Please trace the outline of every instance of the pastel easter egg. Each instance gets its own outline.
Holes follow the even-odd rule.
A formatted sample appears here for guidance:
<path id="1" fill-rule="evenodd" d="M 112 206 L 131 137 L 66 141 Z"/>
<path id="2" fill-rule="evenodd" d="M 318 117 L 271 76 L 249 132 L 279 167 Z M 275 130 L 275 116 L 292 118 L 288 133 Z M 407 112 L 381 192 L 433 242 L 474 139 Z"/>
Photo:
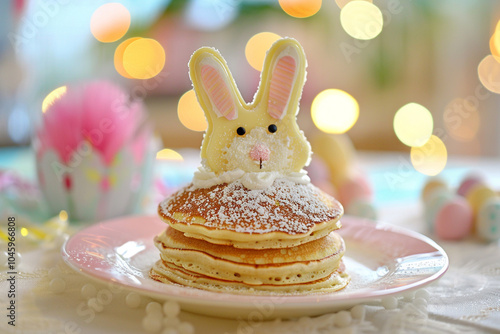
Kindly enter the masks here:
<path id="1" fill-rule="evenodd" d="M 468 202 L 463 197 L 456 196 L 442 206 L 436 216 L 435 223 L 435 233 L 440 239 L 447 240 L 459 240 L 464 238 L 471 233 L 473 224 L 473 215 L 472 210 Z"/>
<path id="2" fill-rule="evenodd" d="M 486 201 L 479 211 L 478 215 L 476 219 L 476 230 L 479 237 L 484 240 L 490 241 L 494 241 L 500 239 L 500 197 L 493 197 Z"/>
<path id="3" fill-rule="evenodd" d="M 369 200 L 363 199 L 357 199 L 350 203 L 350 205 L 346 208 L 346 212 L 347 214 L 368 219 L 375 220 L 377 219 L 377 213 L 375 207 Z"/>
<path id="4" fill-rule="evenodd" d="M 453 198 L 453 194 L 447 189 L 441 188 L 437 188 L 430 194 L 424 202 L 424 212 L 425 220 L 429 230 L 432 231 L 434 227 L 435 217 L 436 219 L 437 214 L 445 203 L 449 202 Z"/>
<path id="5" fill-rule="evenodd" d="M 447 184 L 441 179 L 437 178 L 430 178 L 427 182 L 423 188 L 422 193 L 422 199 L 425 201 L 429 196 L 432 192 L 436 191 L 436 189 L 440 189 L 442 188 L 446 190 L 448 190 L 449 189 Z"/>
<path id="6" fill-rule="evenodd" d="M 475 186 L 484 182 L 483 178 L 481 176 L 477 175 L 469 175 L 464 178 L 460 184 L 457 190 L 457 194 L 461 196 L 466 197 L 469 191 Z"/>
<path id="7" fill-rule="evenodd" d="M 470 205 L 472 209 L 475 216 L 478 214 L 479 210 L 487 200 L 491 198 L 496 196 L 496 192 L 487 186 L 483 184 L 477 184 L 468 192 L 466 198 Z"/>
<path id="8" fill-rule="evenodd" d="M 363 174 L 359 174 L 349 178 L 342 183 L 338 189 L 339 200 L 344 207 L 348 207 L 354 201 L 360 199 L 371 199 L 372 195 L 372 191 L 371 186 L 367 178 Z"/>

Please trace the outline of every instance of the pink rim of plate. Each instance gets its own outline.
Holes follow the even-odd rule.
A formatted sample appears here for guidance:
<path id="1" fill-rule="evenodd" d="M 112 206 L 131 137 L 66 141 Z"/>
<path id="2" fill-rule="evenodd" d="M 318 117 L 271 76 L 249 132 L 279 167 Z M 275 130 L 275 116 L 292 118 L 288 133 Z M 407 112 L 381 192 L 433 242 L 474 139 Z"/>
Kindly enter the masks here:
<path id="1" fill-rule="evenodd" d="M 280 309 L 292 309 L 298 306 L 305 307 L 309 305 L 352 305 L 421 288 L 442 276 L 448 268 L 449 260 L 444 250 L 429 238 L 412 231 L 392 225 L 359 218 L 346 216 L 342 218 L 342 228 L 338 231 L 348 243 L 353 240 L 383 253 L 382 258 L 386 257 L 389 265 L 405 263 L 404 259 L 408 259 L 409 266 L 395 272 L 389 282 L 375 283 L 346 293 L 338 292 L 323 294 L 272 296 L 244 295 L 206 291 L 172 284 L 163 284 L 155 281 L 148 277 L 148 269 L 131 266 L 127 257 L 131 258 L 144 251 L 150 251 L 154 248 L 153 237 L 161 232 L 165 227 L 165 223 L 155 216 L 131 216 L 106 221 L 87 227 L 74 235 L 63 245 L 62 254 L 65 262 L 75 270 L 91 278 L 104 282 L 120 284 L 129 290 L 160 299 L 168 299 L 186 303 L 194 302 L 199 305 L 240 307 L 245 308 L 256 303 L 270 301 L 279 304 Z M 118 247 L 131 242 L 136 245 L 137 254 L 133 254 L 116 256 Z M 153 253 L 155 257 L 150 261 L 151 265 L 159 258 L 159 253 Z M 379 262 L 380 267 L 386 265 Z"/>

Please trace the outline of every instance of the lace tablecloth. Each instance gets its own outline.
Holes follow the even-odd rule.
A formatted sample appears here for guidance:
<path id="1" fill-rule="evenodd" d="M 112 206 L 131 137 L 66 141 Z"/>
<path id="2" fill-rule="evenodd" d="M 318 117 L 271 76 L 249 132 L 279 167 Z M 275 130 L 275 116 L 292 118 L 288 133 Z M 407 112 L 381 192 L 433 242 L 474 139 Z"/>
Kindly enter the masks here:
<path id="1" fill-rule="evenodd" d="M 192 333 L 193 329 L 197 333 L 414 333 L 500 333 L 500 246 L 499 242 L 487 244 L 471 238 L 460 242 L 438 242 L 450 257 L 450 269 L 440 280 L 413 294 L 403 295 L 394 300 L 385 301 L 375 300 L 350 312 L 339 312 L 311 318 L 305 317 L 298 319 L 279 319 L 268 321 L 241 318 L 236 320 L 220 319 L 182 312 L 173 325 L 165 323 L 163 333 Z M 9 325 L 10 285 L 10 274 L 4 269 L 0 275 L 0 303 L 2 311 L 0 333 L 145 333 L 143 324 L 147 313 L 146 305 L 154 300 L 141 295 L 134 304 L 130 302 L 130 293 L 120 286 L 95 282 L 66 266 L 62 261 L 59 248 L 64 239 L 63 235 L 50 242 L 36 245 L 20 245 L 18 250 L 23 258 L 17 260 L 15 294 L 15 326 Z M 396 201 L 384 192 L 396 192 L 401 190 L 387 189 L 379 185 L 377 180 L 383 178 L 395 156 L 384 157 L 367 155 L 364 160 L 377 189 L 377 194 L 385 199 L 377 202 L 380 220 L 426 233 L 421 204 L 414 197 Z M 500 176 L 499 161 L 486 161 L 476 166 L 484 171 L 496 186 Z M 461 161 L 445 177 L 455 180 L 457 175 L 467 173 L 466 162 Z M 394 198 L 402 198 L 396 194 Z"/>

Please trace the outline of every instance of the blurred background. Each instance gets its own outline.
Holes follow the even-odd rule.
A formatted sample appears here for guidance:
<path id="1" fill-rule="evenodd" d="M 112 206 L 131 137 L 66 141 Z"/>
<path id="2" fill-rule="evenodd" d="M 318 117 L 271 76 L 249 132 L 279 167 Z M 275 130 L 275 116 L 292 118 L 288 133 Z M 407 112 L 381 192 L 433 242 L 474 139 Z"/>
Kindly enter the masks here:
<path id="1" fill-rule="evenodd" d="M 14 0 L 0 2 L 0 142 L 2 146 L 29 145 L 33 130 L 41 115 L 44 98 L 47 104 L 62 92 L 49 94 L 60 87 L 85 80 L 102 78 L 118 83 L 136 99 L 144 99 L 151 119 L 166 148 L 200 147 L 204 126 L 203 116 L 192 101 L 194 94 L 187 94 L 179 106 L 180 97 L 191 89 L 187 65 L 191 54 L 202 45 L 216 47 L 226 59 L 243 97 L 250 103 L 259 83 L 261 58 L 275 39 L 287 36 L 297 39 L 304 47 L 308 61 L 308 73 L 299 115 L 299 124 L 309 138 L 319 131 L 348 134 L 358 150 L 410 152 L 410 148 L 424 145 L 432 132 L 449 155 L 484 156 L 500 156 L 499 114 L 500 66 L 496 59 L 500 54 L 500 32 L 496 33 L 500 10 L 499 1 L 431 0 L 385 0 L 365 1 L 333 0 L 314 1 L 242 0 L 171 0 L 125 1 Z M 313 100 L 317 97 L 318 110 L 312 110 Z M 402 108 L 400 123 L 395 115 Z M 321 131 L 315 124 L 327 124 Z M 412 122 L 404 118 L 404 110 Z"/>

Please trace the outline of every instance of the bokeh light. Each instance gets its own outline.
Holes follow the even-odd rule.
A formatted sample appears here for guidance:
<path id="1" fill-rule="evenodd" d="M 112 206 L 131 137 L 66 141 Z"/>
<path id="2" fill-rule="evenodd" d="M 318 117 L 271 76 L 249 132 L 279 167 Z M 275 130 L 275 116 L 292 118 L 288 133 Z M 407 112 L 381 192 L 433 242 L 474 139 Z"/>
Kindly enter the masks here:
<path id="1" fill-rule="evenodd" d="M 359 106 L 356 100 L 351 95 L 344 91 L 337 89 L 327 89 L 318 94 L 313 100 L 311 108 L 311 114 L 314 124 L 322 131 L 327 133 L 338 134 L 348 131 L 357 121 L 359 114 Z"/>
<path id="2" fill-rule="evenodd" d="M 44 99 L 42 103 L 42 112 L 45 113 L 50 106 L 58 99 L 62 97 L 66 92 L 67 91 L 67 87 L 66 86 L 62 86 L 55 89 L 48 94 Z"/>
<path id="3" fill-rule="evenodd" d="M 205 131 L 207 127 L 206 119 L 203 110 L 199 104 L 194 90 L 189 90 L 180 97 L 178 104 L 178 117 L 182 124 L 189 129 L 195 131 Z"/>
<path id="4" fill-rule="evenodd" d="M 142 38 L 140 37 L 134 37 L 126 40 L 119 44 L 115 51 L 114 58 L 114 63 L 116 71 L 121 75 L 126 78 L 133 79 L 133 77 L 128 74 L 125 70 L 125 69 L 123 65 L 123 56 L 126 49 L 131 43 L 140 39 Z"/>
<path id="5" fill-rule="evenodd" d="M 476 137 L 466 143 L 461 144 L 460 149 L 461 153 L 460 154 L 464 155 L 479 156 L 483 154 L 483 150 L 481 143 L 478 138 L 479 137 Z"/>
<path id="6" fill-rule="evenodd" d="M 433 134 L 426 143 L 420 147 L 411 147 L 411 160 L 412 164 L 417 171 L 428 176 L 434 176 L 440 173 L 445 168 L 447 161 L 447 151 L 446 147 L 440 138 L 434 135 Z"/>
<path id="7" fill-rule="evenodd" d="M 101 6 L 95 10 L 91 18 L 90 25 L 91 32 L 95 38 L 101 42 L 107 43 L 114 42 L 123 37 L 130 27 L 131 20 L 131 16 L 125 5 L 118 3 L 108 3 Z"/>
<path id="8" fill-rule="evenodd" d="M 156 159 L 161 160 L 167 160 L 182 161 L 184 160 L 182 156 L 182 155 L 175 151 L 174 150 L 165 148 L 157 152 Z"/>
<path id="9" fill-rule="evenodd" d="M 20 230 L 21 235 L 24 237 L 25 237 L 29 234 L 29 230 L 27 228 L 23 227 Z"/>
<path id="10" fill-rule="evenodd" d="M 433 128 L 433 121 L 432 114 L 426 108 L 419 104 L 415 103 L 408 103 L 397 111 L 394 117 L 393 125 L 395 133 L 399 140 L 404 144 L 411 147 L 418 147 L 423 145 L 428 141 L 432 134 Z"/>
<path id="11" fill-rule="evenodd" d="M 478 67 L 478 73 L 479 79 L 485 88 L 494 93 L 500 94 L 500 64 L 493 55 L 488 55 L 481 61 Z"/>
<path id="12" fill-rule="evenodd" d="M 500 60 L 500 32 L 495 32 L 490 39 L 489 45 L 491 54 L 498 60 Z"/>
<path id="13" fill-rule="evenodd" d="M 67 221 L 69 216 L 68 215 L 67 211 L 63 210 L 62 209 L 59 213 L 59 219 L 64 222 Z"/>
<path id="14" fill-rule="evenodd" d="M 248 62 L 255 70 L 261 71 L 265 60 L 266 53 L 272 45 L 276 41 L 281 38 L 281 36 L 270 32 L 263 32 L 255 35 L 249 39 L 246 45 L 245 50 L 245 55 Z"/>
<path id="15" fill-rule="evenodd" d="M 481 121 L 479 112 L 474 104 L 466 99 L 460 98 L 456 98 L 448 103 L 443 114 L 443 118 L 445 126 L 450 136 L 459 141 L 465 142 L 470 141 L 477 135 Z"/>
<path id="16" fill-rule="evenodd" d="M 320 9 L 322 4 L 322 0 L 279 0 L 279 3 L 282 9 L 289 15 L 293 17 L 300 18 L 304 18 L 309 17 L 317 13 Z"/>
<path id="17" fill-rule="evenodd" d="M 366 1 L 351 1 L 344 6 L 341 10 L 340 17 L 341 24 L 343 28 L 351 37 L 362 40 L 369 40 L 374 38 L 382 32 L 383 24 L 383 15 L 379 8 L 375 5 Z"/>
<path id="18" fill-rule="evenodd" d="M 348 3 L 352 1 L 366 1 L 372 3 L 373 3 L 373 0 L 335 0 L 336 3 L 339 8 L 341 9 Z"/>
<path id="19" fill-rule="evenodd" d="M 489 45 L 490 47 L 491 54 L 498 60 L 500 60 L 500 20 L 499 20 L 496 25 L 495 29 L 490 39 Z"/>
<path id="20" fill-rule="evenodd" d="M 157 75 L 163 68 L 165 64 L 165 52 L 160 43 L 153 39 L 145 38 L 139 38 L 132 41 L 128 40 L 123 43 L 129 42 L 123 47 L 122 62 L 123 70 L 131 77 L 137 79 L 148 79 Z M 117 48 L 115 54 L 115 68 L 117 68 L 116 63 L 120 61 L 120 55 Z M 122 50 L 120 47 L 120 53 Z"/>

